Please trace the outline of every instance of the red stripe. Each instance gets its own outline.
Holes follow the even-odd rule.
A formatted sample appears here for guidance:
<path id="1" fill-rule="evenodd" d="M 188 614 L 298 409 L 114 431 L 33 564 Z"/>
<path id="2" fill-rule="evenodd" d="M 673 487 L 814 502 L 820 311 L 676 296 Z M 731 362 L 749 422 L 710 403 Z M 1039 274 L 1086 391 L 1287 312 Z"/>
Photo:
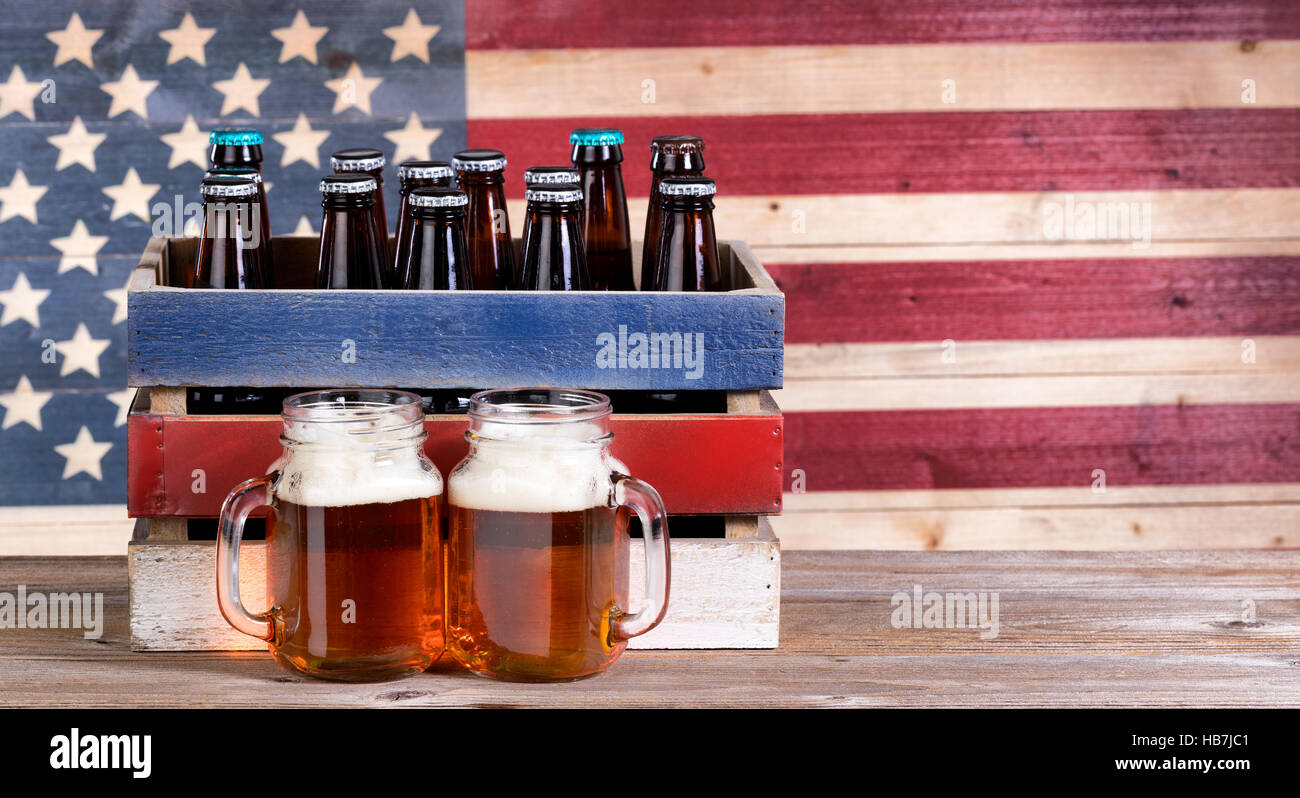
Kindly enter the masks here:
<path id="1" fill-rule="evenodd" d="M 1236 257 L 1232 258 L 949 262 L 794 265 L 768 265 L 768 270 L 787 296 L 787 343 L 1033 339 L 1300 334 L 1300 259 L 1293 257 Z"/>
<path id="2" fill-rule="evenodd" d="M 511 197 L 523 197 L 523 169 L 534 165 L 568 163 L 568 135 L 574 127 L 616 125 L 626 133 L 624 178 L 630 197 L 649 195 L 649 141 L 658 134 L 689 133 L 705 137 L 707 169 L 725 195 L 1082 190 L 1121 190 L 1300 186 L 1300 108 L 1149 111 L 1088 111 L 794 115 L 750 117 L 584 118 L 468 121 L 469 146 L 500 148 L 510 156 L 506 187 Z"/>
<path id="3" fill-rule="evenodd" d="M 833 413 L 786 413 L 786 489 L 794 469 L 802 469 L 809 491 L 1090 486 L 1094 469 L 1105 469 L 1107 486 L 1293 482 L 1300 476 L 1300 405 L 1217 405 L 1026 409 L 908 411 Z"/>
<path id="4" fill-rule="evenodd" d="M 814 3 L 794 3 L 787 0 L 658 0 L 652 3 L 612 3 L 607 0 L 477 0 L 465 3 L 467 49 L 502 49 L 770 45 L 878 44 L 882 43 L 1226 40 L 1300 37 L 1300 11 L 1291 0 L 1206 0 L 1190 3 L 1161 0 L 1062 0 L 1048 4 L 1038 0 L 824 0 Z"/>

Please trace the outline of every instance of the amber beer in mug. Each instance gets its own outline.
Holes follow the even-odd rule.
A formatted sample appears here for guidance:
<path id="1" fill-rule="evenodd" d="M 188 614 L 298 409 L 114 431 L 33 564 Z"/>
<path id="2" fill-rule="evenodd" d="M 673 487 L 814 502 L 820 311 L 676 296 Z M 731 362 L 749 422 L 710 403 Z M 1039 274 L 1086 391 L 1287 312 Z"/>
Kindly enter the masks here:
<path id="1" fill-rule="evenodd" d="M 444 644 L 442 576 L 443 550 L 440 520 L 443 479 L 424 453 L 423 413 L 418 395 L 399 391 L 362 389 L 306 392 L 284 400 L 282 454 L 268 474 L 236 486 L 223 505 L 217 544 L 217 596 L 221 613 L 237 630 L 267 641 L 274 659 L 290 670 L 322 678 L 349 681 L 383 680 L 421 672 L 440 656 Z M 238 559 L 244 524 L 250 512 L 262 506 L 271 507 L 266 546 L 268 611 L 250 614 L 239 596 Z"/>
<path id="2" fill-rule="evenodd" d="M 470 452 L 448 478 L 449 533 L 447 582 L 449 654 L 475 674 L 516 681 L 565 681 L 598 673 L 616 661 L 630 638 L 653 629 L 664 618 L 669 588 L 668 532 L 663 504 L 654 488 L 625 474 L 626 468 L 608 454 L 610 399 L 593 392 L 549 388 L 478 392 L 470 400 Z M 637 612 L 629 612 L 627 510 L 641 518 L 646 544 L 646 594 Z"/>

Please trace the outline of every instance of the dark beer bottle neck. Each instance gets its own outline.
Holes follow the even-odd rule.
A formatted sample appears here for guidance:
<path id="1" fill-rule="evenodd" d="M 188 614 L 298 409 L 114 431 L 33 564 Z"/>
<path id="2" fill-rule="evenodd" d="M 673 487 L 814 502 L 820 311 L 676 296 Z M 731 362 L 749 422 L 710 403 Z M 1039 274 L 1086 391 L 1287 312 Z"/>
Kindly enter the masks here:
<path id="1" fill-rule="evenodd" d="M 378 289 L 384 287 L 381 268 L 382 258 L 373 212 L 374 202 L 368 195 L 334 195 L 325 201 L 316 282 L 317 289 Z"/>
<path id="2" fill-rule="evenodd" d="M 573 146 L 571 153 L 571 161 L 576 165 L 620 164 L 624 158 L 622 146 L 617 144 L 607 145 L 583 145 L 579 144 Z"/>
<path id="3" fill-rule="evenodd" d="M 403 287 L 408 289 L 439 290 L 460 290 L 472 288 L 465 234 L 465 212 L 462 208 L 412 208 L 408 220 L 411 227 L 407 242 L 404 248 L 406 263 L 398 265 L 398 271 Z"/>
<path id="4" fill-rule="evenodd" d="M 499 186 L 503 185 L 505 181 L 504 171 L 464 171 L 459 173 L 459 180 L 463 188 L 468 191 L 470 187 Z"/>
<path id="5" fill-rule="evenodd" d="M 209 149 L 209 162 L 215 168 L 251 168 L 260 171 L 263 158 L 263 153 L 261 145 L 253 144 L 232 145 L 228 144 L 212 144 Z"/>
<path id="6" fill-rule="evenodd" d="M 405 196 L 415 189 L 430 187 L 451 187 L 452 183 L 452 179 L 449 177 L 445 178 L 399 178 L 399 195 Z"/>
<path id="7" fill-rule="evenodd" d="M 713 204 L 711 197 L 676 196 L 664 198 L 662 227 L 659 234 L 658 253 L 653 276 L 653 289 L 668 291 L 718 291 L 724 288 L 718 257 L 712 214 Z"/>
<path id="8" fill-rule="evenodd" d="M 524 263 L 520 287 L 526 290 L 553 291 L 591 290 L 591 286 L 581 228 L 582 202 L 531 202 L 528 207 L 524 245 Z"/>
<path id="9" fill-rule="evenodd" d="M 266 287 L 261 259 L 261 216 L 256 201 L 234 202 L 212 200 L 204 202 L 204 228 L 195 262 L 195 268 L 189 282 L 191 288 L 257 289 Z"/>
<path id="10" fill-rule="evenodd" d="M 504 192 L 504 172 L 478 172 L 466 171 L 460 173 L 460 185 L 468 197 L 466 228 L 466 234 L 473 274 L 472 283 L 476 290 L 503 290 L 511 287 L 515 279 L 515 256 Z"/>

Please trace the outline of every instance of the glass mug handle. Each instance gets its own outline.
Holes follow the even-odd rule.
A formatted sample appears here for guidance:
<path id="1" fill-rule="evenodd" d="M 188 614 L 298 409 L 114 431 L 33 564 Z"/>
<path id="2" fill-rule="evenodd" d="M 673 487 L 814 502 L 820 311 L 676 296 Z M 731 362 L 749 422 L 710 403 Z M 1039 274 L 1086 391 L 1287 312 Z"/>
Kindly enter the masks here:
<path id="1" fill-rule="evenodd" d="M 275 633 L 270 613 L 249 613 L 242 604 L 239 592 L 239 549 L 246 521 L 251 511 L 270 504 L 269 489 L 275 475 L 269 475 L 248 480 L 235 487 L 223 503 L 217 540 L 217 598 L 220 612 L 237 631 L 269 642 Z"/>
<path id="2" fill-rule="evenodd" d="M 627 476 L 618 476 L 614 486 L 614 497 L 619 506 L 627 506 L 636 513 L 642 524 L 646 565 L 645 596 L 639 612 L 620 615 L 611 626 L 611 642 L 620 642 L 650 631 L 661 622 L 666 612 L 670 585 L 669 535 L 665 508 L 657 491 L 646 482 Z"/>

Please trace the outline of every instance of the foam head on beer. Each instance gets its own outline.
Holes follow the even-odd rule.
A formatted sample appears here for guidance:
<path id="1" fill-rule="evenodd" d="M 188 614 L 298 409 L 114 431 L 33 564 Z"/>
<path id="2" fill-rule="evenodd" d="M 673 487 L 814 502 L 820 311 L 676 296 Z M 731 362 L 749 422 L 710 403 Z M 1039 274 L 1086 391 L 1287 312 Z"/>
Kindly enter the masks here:
<path id="1" fill-rule="evenodd" d="M 423 413 L 417 396 L 394 391 L 384 404 L 349 399 L 347 391 L 301 393 L 285 400 L 283 443 L 291 453 L 274 464 L 282 471 L 275 490 L 281 499 L 303 506 L 336 507 L 391 503 L 442 495 L 443 478 L 412 443 L 424 440 Z"/>
<path id="2" fill-rule="evenodd" d="M 472 429 L 467 435 L 473 448 L 472 455 L 455 468 L 448 478 L 448 502 L 461 508 L 534 513 L 568 512 L 610 506 L 613 487 L 611 472 L 625 472 L 627 467 L 607 454 L 609 401 L 557 408 L 554 424 L 537 421 L 538 403 L 528 401 L 530 390 L 520 390 L 518 404 L 484 404 L 477 394 L 471 401 L 470 413 Z M 530 392 L 539 397 L 557 393 L 543 389 Z M 584 393 L 572 391 L 571 396 L 585 397 Z"/>

